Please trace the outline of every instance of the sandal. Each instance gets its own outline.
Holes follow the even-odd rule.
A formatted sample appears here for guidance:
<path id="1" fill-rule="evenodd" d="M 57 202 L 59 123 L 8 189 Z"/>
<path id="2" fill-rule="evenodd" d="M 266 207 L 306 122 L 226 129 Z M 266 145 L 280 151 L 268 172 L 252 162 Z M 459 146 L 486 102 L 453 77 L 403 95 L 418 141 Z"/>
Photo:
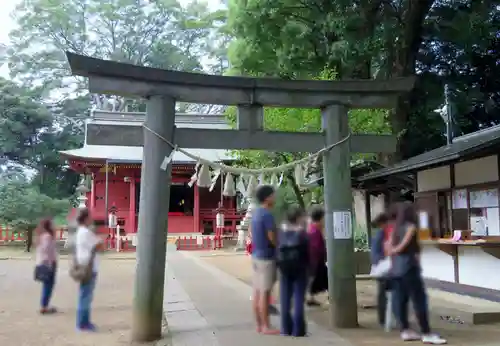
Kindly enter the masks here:
<path id="1" fill-rule="evenodd" d="M 53 307 L 49 308 L 41 308 L 40 310 L 40 314 L 44 315 L 47 314 L 53 314 L 57 313 L 57 309 Z"/>

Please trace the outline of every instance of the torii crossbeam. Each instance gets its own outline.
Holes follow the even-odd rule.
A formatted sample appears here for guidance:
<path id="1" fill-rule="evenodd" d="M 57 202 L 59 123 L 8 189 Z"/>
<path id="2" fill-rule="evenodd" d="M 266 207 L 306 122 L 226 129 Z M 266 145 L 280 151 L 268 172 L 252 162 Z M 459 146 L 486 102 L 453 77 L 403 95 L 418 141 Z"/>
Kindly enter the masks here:
<path id="1" fill-rule="evenodd" d="M 146 127 L 182 148 L 252 149 L 293 152 L 314 152 L 324 147 L 340 141 L 349 135 L 348 108 L 392 108 L 399 96 L 411 90 L 415 81 L 413 77 L 382 81 L 370 80 L 330 81 L 293 81 L 264 78 L 226 77 L 164 70 L 102 60 L 66 53 L 73 74 L 89 78 L 89 92 L 139 97 L 147 99 Z M 170 154 L 172 147 L 150 131 L 143 131 L 139 126 L 113 125 L 90 125 L 87 136 L 88 144 L 144 146 L 139 217 L 138 260 L 135 285 L 133 339 L 137 341 L 149 341 L 161 338 L 163 286 L 165 266 L 167 215 L 164 211 L 169 205 L 171 164 L 165 173 L 160 167 L 165 156 Z M 351 221 L 352 195 L 350 181 L 350 152 L 386 153 L 395 151 L 396 139 L 392 136 L 357 135 L 328 152 L 324 160 L 324 178 L 330 309 L 333 324 L 338 327 L 357 327 L 357 308 L 353 235 Z M 238 109 L 236 130 L 182 129 L 174 126 L 175 106 L 177 101 L 192 103 L 235 105 Z M 321 109 L 324 131 L 320 133 L 290 133 L 265 131 L 263 127 L 263 110 L 266 106 Z"/>

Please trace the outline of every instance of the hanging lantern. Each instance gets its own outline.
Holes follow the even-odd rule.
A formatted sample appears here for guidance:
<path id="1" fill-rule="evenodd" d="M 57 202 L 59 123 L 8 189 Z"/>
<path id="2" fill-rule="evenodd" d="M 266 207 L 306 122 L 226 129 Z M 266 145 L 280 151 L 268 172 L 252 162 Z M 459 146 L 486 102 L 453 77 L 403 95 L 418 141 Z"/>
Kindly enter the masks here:
<path id="1" fill-rule="evenodd" d="M 232 197 L 236 196 L 236 191 L 233 177 L 231 173 L 228 173 L 225 181 L 223 191 L 223 195 L 228 197 Z"/>
<path id="2" fill-rule="evenodd" d="M 258 186 L 257 178 L 256 177 L 252 175 L 250 177 L 246 192 L 247 196 L 253 196 Z"/>
<path id="3" fill-rule="evenodd" d="M 210 187 L 212 183 L 211 181 L 210 170 L 209 166 L 205 165 L 202 165 L 197 178 L 197 184 L 199 187 L 203 187 L 208 188 Z"/>

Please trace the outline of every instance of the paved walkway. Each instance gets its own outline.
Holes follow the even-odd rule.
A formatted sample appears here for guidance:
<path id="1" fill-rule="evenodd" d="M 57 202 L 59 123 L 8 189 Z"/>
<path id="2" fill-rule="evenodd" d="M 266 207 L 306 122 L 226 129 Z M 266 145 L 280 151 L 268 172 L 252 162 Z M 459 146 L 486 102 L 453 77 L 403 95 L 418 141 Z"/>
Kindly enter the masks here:
<path id="1" fill-rule="evenodd" d="M 171 251 L 168 255 L 168 279 L 166 285 L 165 307 L 167 311 L 167 318 L 172 337 L 173 346 L 197 345 L 210 346 L 244 346 L 317 345 L 350 346 L 352 345 L 334 333 L 323 329 L 314 324 L 310 324 L 309 329 L 311 336 L 307 338 L 287 338 L 279 336 L 264 336 L 256 334 L 249 299 L 252 290 L 248 285 L 216 268 L 207 264 L 192 254 Z M 274 325 L 279 326 L 278 321 L 274 319 Z"/>

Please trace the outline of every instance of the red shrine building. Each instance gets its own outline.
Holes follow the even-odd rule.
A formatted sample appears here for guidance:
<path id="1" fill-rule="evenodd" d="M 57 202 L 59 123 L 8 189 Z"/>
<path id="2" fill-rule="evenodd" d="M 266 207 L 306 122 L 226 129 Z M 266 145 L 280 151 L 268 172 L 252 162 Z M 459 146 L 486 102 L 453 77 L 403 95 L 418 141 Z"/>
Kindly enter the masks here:
<path id="1" fill-rule="evenodd" d="M 86 202 L 95 219 L 101 223 L 107 223 L 109 212 L 114 211 L 123 234 L 136 233 L 138 228 L 139 203 L 143 147 L 122 146 L 88 145 L 86 139 L 82 148 L 63 151 L 59 152 L 67 161 L 71 169 L 86 176 L 90 182 Z M 209 234 L 215 231 L 217 207 L 222 203 L 226 231 L 234 231 L 238 222 L 243 218 L 244 214 L 236 211 L 237 197 L 222 196 L 222 183 L 220 177 L 212 191 L 207 188 L 199 188 L 195 183 L 191 188 L 188 183 L 194 173 L 197 162 L 179 152 L 175 152 L 173 157 L 172 176 L 172 184 L 170 188 L 170 203 L 168 213 L 168 234 L 190 233 Z M 145 113 L 94 111 L 91 118 L 86 121 L 85 135 L 89 124 L 141 126 L 145 119 Z M 230 128 L 224 117 L 216 115 L 178 114 L 175 121 L 177 127 L 224 129 Z M 234 160 L 230 153 L 225 150 L 203 149 L 187 149 L 190 153 L 206 160 L 228 163 Z"/>

